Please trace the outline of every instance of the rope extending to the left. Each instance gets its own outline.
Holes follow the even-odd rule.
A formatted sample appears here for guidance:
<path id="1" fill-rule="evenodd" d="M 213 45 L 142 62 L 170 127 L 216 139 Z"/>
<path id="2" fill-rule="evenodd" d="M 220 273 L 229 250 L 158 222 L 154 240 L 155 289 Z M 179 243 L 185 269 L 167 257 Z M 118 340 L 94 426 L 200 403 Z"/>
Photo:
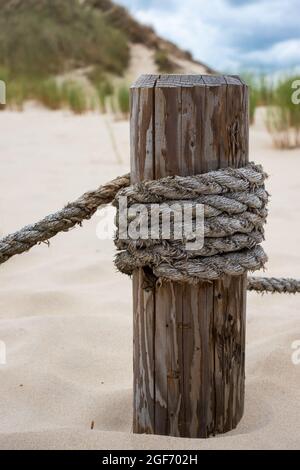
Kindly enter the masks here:
<path id="1" fill-rule="evenodd" d="M 119 190 L 130 184 L 130 175 L 126 174 L 111 181 L 101 186 L 94 191 L 90 191 L 85 193 L 79 198 L 73 202 L 69 203 L 61 210 L 47 216 L 39 222 L 26 226 L 20 230 L 5 237 L 0 240 L 0 264 L 6 262 L 13 256 L 28 251 L 34 246 L 41 243 L 46 242 L 60 232 L 66 232 L 77 225 L 81 225 L 82 221 L 91 218 L 97 209 L 112 202 Z"/>
<path id="2" fill-rule="evenodd" d="M 101 186 L 97 190 L 88 192 L 56 213 L 47 216 L 39 222 L 29 225 L 14 233 L 0 239 L 0 265 L 15 255 L 28 251 L 37 244 L 46 243 L 58 233 L 67 231 L 91 217 L 98 209 L 114 201 L 117 195 L 125 192 L 131 202 L 138 201 L 142 194 L 143 203 L 165 201 L 167 192 L 168 199 L 184 200 L 195 199 L 205 207 L 206 216 L 211 217 L 212 225 L 208 223 L 206 230 L 213 236 L 207 238 L 201 255 L 205 255 L 212 260 L 209 269 L 210 273 L 215 269 L 217 274 L 206 277 L 207 282 L 227 272 L 231 274 L 239 274 L 246 269 L 252 270 L 262 267 L 267 258 L 258 244 L 262 241 L 262 226 L 266 217 L 265 207 L 267 200 L 267 195 L 261 183 L 266 177 L 262 170 L 255 172 L 259 167 L 251 163 L 248 169 L 231 170 L 233 169 L 221 170 L 196 177 L 171 177 L 160 180 L 147 182 L 130 187 L 130 174 L 123 175 Z M 133 248 L 134 244 L 130 247 L 117 239 L 116 243 L 119 249 L 123 250 L 117 258 L 117 266 L 121 256 L 121 266 L 127 256 L 126 267 L 118 266 L 122 271 L 130 272 L 131 268 L 150 265 L 158 277 L 164 278 L 169 261 L 164 251 L 164 258 L 159 258 L 159 247 L 149 249 L 146 262 L 142 261 L 140 252 L 132 262 Z M 248 277 L 247 289 L 262 292 L 300 293 L 300 280 L 281 278 Z M 187 274 L 188 259 L 182 254 L 182 246 L 177 246 L 178 250 L 173 246 L 174 263 L 177 268 L 175 279 L 173 272 L 171 279 L 182 281 Z M 232 260 L 237 257 L 243 264 L 242 271 L 236 268 L 237 264 Z M 249 175 L 253 169 L 252 180 L 249 185 Z M 232 218 L 224 218 L 224 211 Z M 216 233 L 222 234 L 220 238 L 214 237 Z M 244 252 L 241 259 L 240 254 L 244 250 L 249 250 Z M 164 274 L 160 277 L 160 268 Z M 215 256 L 219 256 L 217 263 Z"/>

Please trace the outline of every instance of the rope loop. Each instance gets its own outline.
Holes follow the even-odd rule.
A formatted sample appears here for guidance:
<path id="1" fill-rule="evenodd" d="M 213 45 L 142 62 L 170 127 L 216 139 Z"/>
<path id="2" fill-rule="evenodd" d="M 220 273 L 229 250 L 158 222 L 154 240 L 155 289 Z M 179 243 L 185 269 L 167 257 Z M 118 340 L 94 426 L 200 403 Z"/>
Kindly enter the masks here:
<path id="1" fill-rule="evenodd" d="M 238 275 L 263 268 L 268 258 L 260 244 L 264 238 L 264 226 L 267 216 L 267 205 L 269 196 L 265 188 L 266 174 L 260 165 L 251 162 L 246 166 L 238 169 L 226 168 L 200 175 L 184 177 L 174 176 L 151 181 L 146 181 L 121 189 L 114 200 L 114 204 L 117 208 L 117 229 L 115 243 L 118 250 L 115 260 L 116 267 L 123 273 L 132 274 L 136 268 L 150 267 L 157 279 L 193 283 L 218 279 L 225 275 Z M 187 230 L 187 211 L 189 215 L 189 230 Z"/>
<path id="2" fill-rule="evenodd" d="M 163 209 L 159 208 L 162 213 L 154 227 L 156 237 L 148 238 L 123 237 L 119 225 L 115 241 L 118 251 L 115 262 L 118 269 L 129 275 L 138 267 L 150 267 L 153 273 L 153 280 L 174 280 L 193 283 L 205 280 L 214 280 L 225 274 L 236 275 L 262 268 L 268 259 L 260 245 L 264 238 L 264 225 L 267 215 L 268 194 L 265 190 L 264 183 L 267 176 L 260 165 L 251 163 L 245 167 L 237 169 L 225 169 L 190 177 L 169 177 L 153 181 L 147 181 L 131 186 L 129 174 L 118 177 L 94 190 L 86 193 L 57 212 L 0 239 L 0 265 L 5 263 L 14 256 L 26 252 L 39 243 L 49 244 L 49 240 L 59 233 L 68 231 L 85 220 L 90 219 L 97 209 L 113 202 L 117 209 L 117 220 L 124 222 L 119 205 L 120 198 L 126 198 L 129 208 L 125 218 L 126 225 L 141 221 L 141 216 L 133 216 L 131 210 L 136 203 L 141 203 L 148 223 L 149 206 L 156 203 L 163 203 Z M 182 212 L 188 203 L 192 216 L 192 232 L 197 228 L 197 207 L 201 205 L 204 223 L 202 233 L 204 244 L 196 248 L 187 250 L 187 243 L 193 243 L 193 236 L 186 234 L 180 239 L 164 239 L 159 236 L 162 232 L 161 216 L 166 215 L 170 217 Z M 300 280 L 287 278 L 248 277 L 247 289 L 261 292 L 300 293 Z M 173 236 L 175 230 L 183 226 L 182 222 L 173 224 Z"/>

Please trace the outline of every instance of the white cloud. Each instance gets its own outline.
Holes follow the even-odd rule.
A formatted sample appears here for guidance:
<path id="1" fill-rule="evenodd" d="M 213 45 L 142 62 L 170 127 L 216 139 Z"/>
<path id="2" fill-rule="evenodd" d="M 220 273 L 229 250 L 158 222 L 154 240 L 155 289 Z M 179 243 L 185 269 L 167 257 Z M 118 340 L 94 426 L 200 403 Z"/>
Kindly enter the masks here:
<path id="1" fill-rule="evenodd" d="M 144 23 L 153 25 L 158 33 L 176 43 L 184 49 L 189 49 L 197 59 L 206 63 L 218 70 L 227 70 L 234 71 L 251 67 L 270 70 L 296 66 L 299 62 L 299 49 L 300 33 L 298 16 L 300 5 L 300 0 L 263 0 L 259 1 L 233 0 L 175 0 L 166 0 L 162 2 L 155 0 L 144 1 L 132 0 L 119 0 L 122 4 L 127 5 L 135 16 Z"/>
<path id="2" fill-rule="evenodd" d="M 293 66 L 300 65 L 300 39 L 295 39 L 277 43 L 271 47 L 267 50 L 259 51 L 259 50 L 247 53 L 247 59 L 253 63 L 257 63 L 263 65 L 265 64 L 273 68 L 287 68 Z"/>

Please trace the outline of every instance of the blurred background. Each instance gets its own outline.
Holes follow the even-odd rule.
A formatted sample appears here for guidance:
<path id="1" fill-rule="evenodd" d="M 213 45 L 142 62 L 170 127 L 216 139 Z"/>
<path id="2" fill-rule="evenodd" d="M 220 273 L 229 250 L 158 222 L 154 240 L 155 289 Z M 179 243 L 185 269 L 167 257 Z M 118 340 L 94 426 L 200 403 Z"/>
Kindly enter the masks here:
<path id="1" fill-rule="evenodd" d="M 7 83 L 7 109 L 23 109 L 25 103 L 32 99 L 50 109 L 69 109 L 76 113 L 83 113 L 90 110 L 113 114 L 116 118 L 128 118 L 129 108 L 128 85 L 142 73 L 217 73 L 240 74 L 250 86 L 250 117 L 253 124 L 257 107 L 268 107 L 265 120 L 276 147 L 299 147 L 300 107 L 295 107 L 291 100 L 291 86 L 300 70 L 300 32 L 298 22 L 300 0 L 289 0 L 284 2 L 277 0 L 187 0 L 183 2 L 176 0 L 120 0 L 116 3 L 109 0 L 0 0 L 0 79 Z"/>

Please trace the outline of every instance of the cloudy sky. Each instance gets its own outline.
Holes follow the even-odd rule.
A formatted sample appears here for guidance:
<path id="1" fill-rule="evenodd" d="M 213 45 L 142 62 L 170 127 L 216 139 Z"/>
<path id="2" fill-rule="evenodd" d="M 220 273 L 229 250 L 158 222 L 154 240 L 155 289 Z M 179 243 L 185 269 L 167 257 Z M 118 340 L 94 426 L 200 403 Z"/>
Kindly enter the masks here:
<path id="1" fill-rule="evenodd" d="M 236 72 L 253 69 L 258 71 L 271 73 L 274 71 L 300 69 L 300 0 L 115 0 L 126 6 L 135 17 L 144 23 L 154 26 L 158 33 L 192 52 L 194 57 L 221 71 Z"/>

